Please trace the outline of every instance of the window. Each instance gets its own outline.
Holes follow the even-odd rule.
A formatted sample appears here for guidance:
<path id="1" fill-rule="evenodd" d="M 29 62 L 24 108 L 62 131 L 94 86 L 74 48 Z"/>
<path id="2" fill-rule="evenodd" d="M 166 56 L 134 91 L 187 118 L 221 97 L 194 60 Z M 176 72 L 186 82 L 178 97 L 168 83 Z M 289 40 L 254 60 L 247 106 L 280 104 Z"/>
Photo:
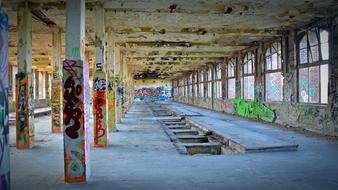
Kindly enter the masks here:
<path id="1" fill-rule="evenodd" d="M 227 65 L 227 98 L 230 99 L 234 99 L 236 95 L 235 75 L 236 69 L 236 58 L 232 58 L 234 59 L 230 59 Z"/>
<path id="2" fill-rule="evenodd" d="M 216 83 L 216 98 L 222 98 L 222 79 L 221 79 L 222 68 L 221 64 L 218 64 L 216 67 L 215 77 Z"/>
<path id="3" fill-rule="evenodd" d="M 178 89 L 179 93 L 179 96 L 184 96 L 184 89 L 183 85 L 184 83 L 182 78 L 180 79 L 179 79 L 178 83 L 178 87 L 179 91 Z"/>
<path id="4" fill-rule="evenodd" d="M 278 43 L 274 43 L 266 50 L 265 55 L 265 66 L 263 67 L 265 70 L 265 100 L 269 102 L 283 101 L 283 85 L 282 66 L 281 47 L 281 43 L 277 42 Z"/>
<path id="5" fill-rule="evenodd" d="M 299 81 L 298 88 L 299 88 L 298 92 L 299 102 L 304 103 L 315 103 L 328 104 L 328 71 L 329 49 L 329 34 L 326 30 L 315 28 L 306 32 L 301 39 L 299 46 L 299 56 L 298 73 Z"/>
<path id="6" fill-rule="evenodd" d="M 188 79 L 188 96 L 191 97 L 192 97 L 192 75 L 190 72 Z"/>
<path id="7" fill-rule="evenodd" d="M 194 87 L 194 96 L 197 97 L 198 97 L 198 92 L 197 94 L 198 90 L 198 82 L 197 77 L 198 79 L 197 75 L 198 77 L 197 72 L 195 72 L 193 78 L 194 76 L 194 85 L 193 83 Z"/>
<path id="8" fill-rule="evenodd" d="M 199 96 L 201 97 L 204 97 L 204 71 L 200 71 L 199 74 L 199 80 L 200 78 L 199 83 L 199 94 L 200 92 Z"/>
<path id="9" fill-rule="evenodd" d="M 212 73 L 213 75 L 212 71 L 213 71 L 212 67 L 209 67 L 207 75 L 207 86 L 208 84 L 207 89 L 208 87 L 207 92 L 207 96 L 208 98 L 212 98 L 212 84 L 213 80 Z"/>
<path id="10" fill-rule="evenodd" d="M 254 82 L 255 80 L 254 75 L 255 69 L 254 71 L 255 61 L 255 55 L 253 52 L 249 52 L 245 57 L 243 63 L 242 82 L 242 97 L 247 100 L 253 100 L 254 98 Z"/>

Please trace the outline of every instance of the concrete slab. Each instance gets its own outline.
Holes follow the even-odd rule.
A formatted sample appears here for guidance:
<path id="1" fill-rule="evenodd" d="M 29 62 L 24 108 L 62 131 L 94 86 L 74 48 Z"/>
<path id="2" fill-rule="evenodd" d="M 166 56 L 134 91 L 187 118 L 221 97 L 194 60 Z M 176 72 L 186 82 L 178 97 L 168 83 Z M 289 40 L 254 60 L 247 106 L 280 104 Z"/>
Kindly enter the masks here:
<path id="1" fill-rule="evenodd" d="M 165 106 L 170 110 L 174 112 L 179 116 L 185 117 L 186 116 L 190 116 L 188 117 L 195 116 L 200 116 L 201 114 L 197 112 L 192 111 L 184 107 L 174 104 L 170 104 Z"/>

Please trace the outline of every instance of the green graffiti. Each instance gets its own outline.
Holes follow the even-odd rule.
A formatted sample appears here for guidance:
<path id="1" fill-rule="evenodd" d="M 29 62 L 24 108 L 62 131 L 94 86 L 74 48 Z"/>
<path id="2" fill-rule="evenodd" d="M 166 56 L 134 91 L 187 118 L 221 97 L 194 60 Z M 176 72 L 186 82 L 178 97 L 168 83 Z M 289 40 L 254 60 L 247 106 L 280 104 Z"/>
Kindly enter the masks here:
<path id="1" fill-rule="evenodd" d="M 240 116 L 249 118 L 254 119 L 260 119 L 264 121 L 273 123 L 276 119 L 276 115 L 274 111 L 262 103 L 256 100 L 255 101 L 251 101 L 243 100 L 239 98 L 237 98 L 234 100 L 235 108 L 235 114 L 239 115 Z"/>

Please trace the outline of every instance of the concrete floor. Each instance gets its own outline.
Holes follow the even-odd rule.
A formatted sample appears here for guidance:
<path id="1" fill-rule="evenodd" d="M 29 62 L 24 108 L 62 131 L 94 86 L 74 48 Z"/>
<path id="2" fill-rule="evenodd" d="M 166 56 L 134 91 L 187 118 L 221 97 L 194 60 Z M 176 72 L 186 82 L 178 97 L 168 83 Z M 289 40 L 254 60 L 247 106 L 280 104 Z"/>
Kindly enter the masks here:
<path id="1" fill-rule="evenodd" d="M 11 173 L 12 189 L 45 189 L 138 189 L 152 189 L 156 190 L 165 189 L 209 189 L 261 189 L 330 189 L 334 190 L 338 189 L 338 142 L 315 137 L 310 137 L 294 132 L 286 132 L 281 130 L 283 134 L 288 133 L 300 146 L 298 151 L 292 152 L 275 152 L 228 155 L 202 155 L 188 156 L 178 154 L 172 143 L 156 121 L 147 105 L 137 101 L 132 107 L 123 124 L 118 125 L 119 132 L 110 134 L 109 148 L 92 148 L 91 155 L 91 178 L 87 183 L 77 184 L 66 184 L 63 180 L 63 139 L 62 134 L 50 134 L 50 117 L 45 116 L 37 119 L 36 124 L 36 147 L 30 150 L 15 150 L 15 127 L 11 126 L 10 133 L 11 155 Z"/>

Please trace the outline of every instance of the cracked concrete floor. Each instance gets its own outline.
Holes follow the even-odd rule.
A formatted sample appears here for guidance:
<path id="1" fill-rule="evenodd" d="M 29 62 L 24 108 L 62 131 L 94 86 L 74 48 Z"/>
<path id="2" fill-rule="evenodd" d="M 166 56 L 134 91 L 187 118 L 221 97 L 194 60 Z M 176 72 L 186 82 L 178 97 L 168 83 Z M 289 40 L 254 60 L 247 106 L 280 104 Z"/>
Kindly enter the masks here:
<path id="1" fill-rule="evenodd" d="M 301 189 L 338 189 L 338 142 L 330 141 L 322 138 L 308 137 L 294 132 L 290 132 L 300 143 L 300 149 L 295 152 L 274 152 L 231 155 L 203 155 L 187 156 L 178 154 L 171 142 L 153 116 L 149 108 L 141 102 L 137 102 L 132 107 L 123 124 L 118 125 L 119 132 L 109 134 L 109 148 L 91 148 L 91 177 L 87 183 L 75 184 L 66 184 L 63 180 L 63 139 L 62 134 L 50 134 L 50 116 L 36 118 L 36 146 L 30 150 L 15 150 L 15 127 L 11 125 L 10 132 L 11 156 L 11 174 L 12 190 L 20 189 L 31 190 L 41 189 L 45 190 L 52 189 L 152 189 L 156 190 L 167 189 L 206 189 L 210 190 L 217 189 Z"/>

